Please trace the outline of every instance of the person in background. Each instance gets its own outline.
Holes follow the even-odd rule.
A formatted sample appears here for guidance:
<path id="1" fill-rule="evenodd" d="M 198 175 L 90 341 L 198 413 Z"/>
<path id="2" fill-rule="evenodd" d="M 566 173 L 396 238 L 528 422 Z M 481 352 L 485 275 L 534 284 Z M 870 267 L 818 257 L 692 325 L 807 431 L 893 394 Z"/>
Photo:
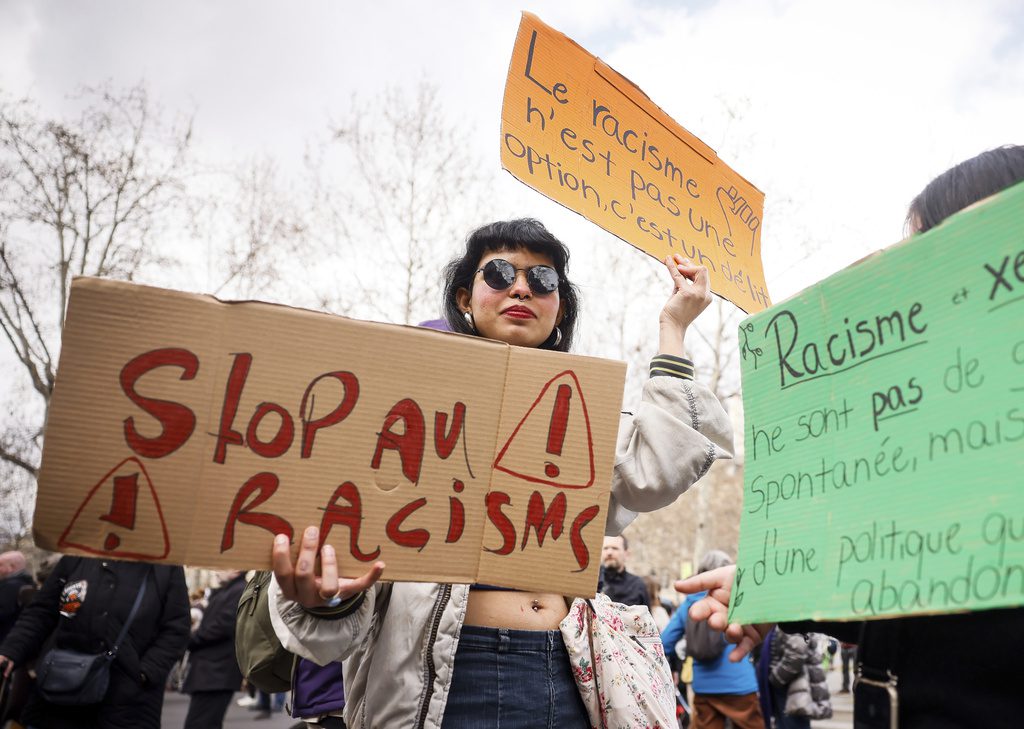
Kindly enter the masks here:
<path id="1" fill-rule="evenodd" d="M 37 693 L 31 696 L 21 718 L 22 724 L 39 729 L 80 729 L 87 726 L 99 729 L 159 729 L 165 685 L 170 670 L 186 649 L 189 633 L 189 608 L 184 572 L 180 566 L 146 564 L 63 555 L 0 647 L 0 669 L 8 674 L 13 666 L 21 666 L 37 656 L 44 645 L 98 655 L 113 646 L 133 607 L 144 581 L 146 585 L 138 610 L 112 664 L 108 689 L 101 704 L 86 706 L 60 706 L 49 703 Z"/>
<path id="2" fill-rule="evenodd" d="M 647 590 L 648 600 L 648 604 L 652 615 L 658 628 L 659 632 L 664 630 L 667 625 L 670 618 L 670 613 L 663 603 L 660 596 L 660 586 L 657 580 L 652 576 L 647 576 L 642 578 Z"/>
<path id="3" fill-rule="evenodd" d="M 692 687 L 694 692 L 693 711 L 694 729 L 723 729 L 728 719 L 736 729 L 763 729 L 764 723 L 757 692 L 757 681 L 753 665 L 748 660 L 733 662 L 728 659 L 729 652 L 735 646 L 726 644 L 714 659 L 693 661 Z M 687 610 L 704 595 L 690 595 L 673 615 L 661 637 L 666 655 L 673 653 L 677 642 L 685 636 Z M 722 550 L 709 550 L 698 563 L 698 572 L 703 573 L 731 563 L 731 558 Z"/>
<path id="4" fill-rule="evenodd" d="M 14 625 L 23 607 L 28 604 L 35 589 L 35 583 L 27 569 L 25 556 L 19 551 L 10 551 L 0 554 L 0 644 Z M 3 694 L 0 694 L 0 726 L 6 726 L 8 721 L 15 719 L 19 716 L 32 689 L 33 680 L 30 675 L 27 666 L 21 666 L 6 679 L 7 685 Z"/>
<path id="5" fill-rule="evenodd" d="M 842 641 L 857 644 L 857 674 L 891 686 L 896 694 L 897 723 L 901 729 L 1018 729 L 1024 716 L 1024 693 L 1021 689 L 1020 664 L 1024 651 L 1024 608 L 1017 607 L 962 613 L 902 617 L 859 622 L 827 622 L 799 621 L 782 624 L 787 632 L 824 631 Z M 949 169 L 930 182 L 911 202 L 905 225 L 912 234 L 926 232 L 956 212 L 1012 186 L 1024 182 L 1024 145 L 1009 145 L 986 151 Z M 736 567 L 731 566 L 676 582 L 676 590 L 686 593 L 706 592 L 707 596 L 690 607 L 691 616 L 725 632 L 737 645 L 731 657 L 740 661 L 770 631 L 772 624 L 745 625 L 728 624 L 727 614 Z M 854 682 L 854 723 L 860 729 L 882 727 L 870 717 L 883 716 L 890 707 L 879 707 L 887 691 L 869 693 L 870 685 Z M 966 485 L 984 499 L 983 479 Z"/>
<path id="6" fill-rule="evenodd" d="M 652 604 L 647 586 L 642 578 L 627 571 L 626 566 L 629 555 L 628 541 L 623 534 L 618 536 L 605 536 L 601 553 L 602 565 L 602 591 L 612 601 L 627 605 L 646 605 L 650 608 Z"/>
<path id="7" fill-rule="evenodd" d="M 188 712 L 184 725 L 185 729 L 214 729 L 222 725 L 233 695 L 242 685 L 242 675 L 235 658 L 234 637 L 238 602 L 245 585 L 244 573 L 234 570 L 216 572 L 219 585 L 210 592 L 207 604 L 198 627 L 189 640 L 189 668 L 181 691 L 191 695 Z"/>
<path id="8" fill-rule="evenodd" d="M 773 729 L 811 729 L 810 721 L 830 718 L 832 714 L 829 692 L 822 664 L 829 638 L 821 633 L 787 633 L 776 627 L 766 638 L 758 663 L 758 681 L 762 711 L 765 717 L 771 717 Z"/>
<path id="9" fill-rule="evenodd" d="M 23 587 L 34 585 L 33 579 L 26 568 L 26 560 L 24 554 L 19 551 L 10 551 L 0 554 L 0 643 L 4 639 L 14 625 L 21 610 L 19 602 L 19 596 Z"/>
<path id="10" fill-rule="evenodd" d="M 857 648 L 855 644 L 842 642 L 840 650 L 842 673 L 842 684 L 838 693 L 842 694 L 849 693 L 851 682 L 851 666 L 856 664 L 856 652 Z"/>

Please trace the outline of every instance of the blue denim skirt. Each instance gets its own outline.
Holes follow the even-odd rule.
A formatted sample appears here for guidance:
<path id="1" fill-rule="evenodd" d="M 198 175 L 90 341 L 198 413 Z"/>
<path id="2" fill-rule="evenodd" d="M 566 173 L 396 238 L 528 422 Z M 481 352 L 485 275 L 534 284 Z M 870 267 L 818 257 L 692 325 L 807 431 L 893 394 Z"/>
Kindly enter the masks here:
<path id="1" fill-rule="evenodd" d="M 569 658 L 559 631 L 531 631 L 473 626 L 463 626 L 456 654 L 452 681 L 442 724 L 443 729 L 477 729 L 481 727 L 500 729 L 527 729 L 546 728 L 589 729 L 588 717 L 573 678 Z"/>

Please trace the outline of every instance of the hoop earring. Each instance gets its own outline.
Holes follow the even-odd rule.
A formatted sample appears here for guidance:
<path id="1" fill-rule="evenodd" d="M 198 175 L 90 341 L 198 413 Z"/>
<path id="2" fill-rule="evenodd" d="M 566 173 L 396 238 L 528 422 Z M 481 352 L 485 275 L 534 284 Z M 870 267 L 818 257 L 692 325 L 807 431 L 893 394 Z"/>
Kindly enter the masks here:
<path id="1" fill-rule="evenodd" d="M 552 347 L 556 349 L 562 340 L 562 334 L 559 328 L 556 325 L 555 330 L 555 340 Z"/>
<path id="2" fill-rule="evenodd" d="M 471 312 L 467 310 L 464 314 L 464 318 L 471 331 L 475 333 L 476 332 L 475 323 Z"/>

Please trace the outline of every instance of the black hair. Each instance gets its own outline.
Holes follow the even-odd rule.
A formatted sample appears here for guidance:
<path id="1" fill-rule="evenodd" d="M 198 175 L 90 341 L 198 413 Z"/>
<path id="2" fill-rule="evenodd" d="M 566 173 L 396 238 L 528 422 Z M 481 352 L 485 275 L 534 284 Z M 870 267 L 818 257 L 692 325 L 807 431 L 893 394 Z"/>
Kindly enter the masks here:
<path id="1" fill-rule="evenodd" d="M 1008 145 L 984 152 L 953 167 L 935 178 L 911 201 L 906 220 L 907 232 L 924 232 L 940 224 L 944 219 L 970 205 L 1024 180 L 1024 146 Z"/>
<path id="2" fill-rule="evenodd" d="M 555 346 L 555 332 L 539 348 L 569 352 L 575 333 L 579 304 L 578 292 L 567 276 L 569 250 L 561 241 L 548 231 L 541 222 L 530 218 L 521 218 L 512 220 L 494 222 L 476 229 L 468 236 L 464 253 L 449 262 L 443 272 L 443 295 L 442 308 L 446 320 L 452 331 L 467 334 L 478 334 L 466 321 L 457 303 L 457 292 L 462 288 L 471 291 L 480 260 L 486 253 L 503 250 L 527 250 L 550 257 L 559 278 L 559 296 L 563 306 L 563 318 L 558 327 L 563 337 Z"/>

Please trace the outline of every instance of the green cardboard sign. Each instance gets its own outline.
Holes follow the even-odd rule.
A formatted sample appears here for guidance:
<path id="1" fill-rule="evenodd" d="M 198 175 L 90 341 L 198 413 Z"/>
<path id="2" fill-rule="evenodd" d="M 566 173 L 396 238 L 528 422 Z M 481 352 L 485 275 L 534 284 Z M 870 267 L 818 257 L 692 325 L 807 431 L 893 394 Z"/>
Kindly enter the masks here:
<path id="1" fill-rule="evenodd" d="M 746 319 L 740 327 L 745 424 L 745 484 L 739 555 L 730 619 L 743 623 L 801 619 L 863 619 L 887 615 L 953 612 L 1024 604 L 1024 216 L 1023 183 L 957 215 L 935 229 L 897 245 L 831 277 L 791 299 Z"/>

